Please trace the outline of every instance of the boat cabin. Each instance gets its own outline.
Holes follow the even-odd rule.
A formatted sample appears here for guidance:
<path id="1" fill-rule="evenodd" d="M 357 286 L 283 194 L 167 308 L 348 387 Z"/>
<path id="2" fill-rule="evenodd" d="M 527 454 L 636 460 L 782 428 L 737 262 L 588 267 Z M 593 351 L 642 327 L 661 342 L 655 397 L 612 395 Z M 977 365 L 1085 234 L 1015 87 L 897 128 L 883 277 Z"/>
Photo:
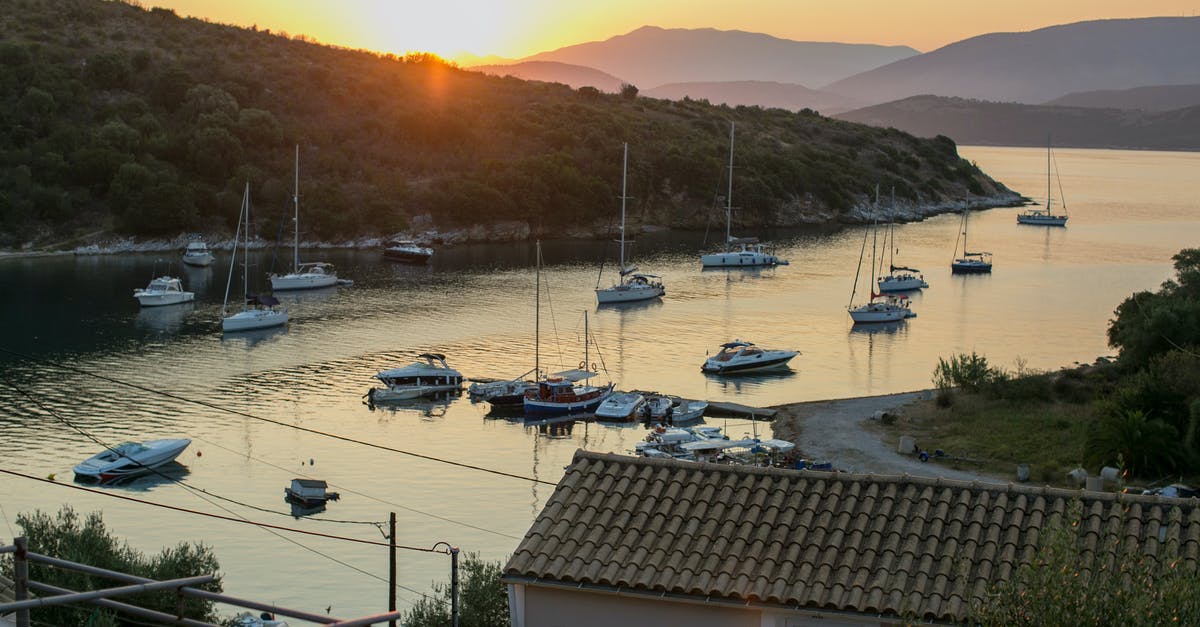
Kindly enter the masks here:
<path id="1" fill-rule="evenodd" d="M 444 355 L 433 353 L 422 353 L 418 357 L 425 360 L 424 364 L 418 361 L 404 367 L 384 371 L 374 375 L 387 386 L 432 386 L 461 385 L 463 378 L 461 374 L 447 365 Z"/>
<path id="2" fill-rule="evenodd" d="M 285 495 L 291 500 L 309 506 L 323 503 L 328 500 L 338 500 L 340 494 L 327 491 L 327 482 L 323 480 L 295 478 L 291 481 L 291 485 L 285 489 Z"/>
<path id="3" fill-rule="evenodd" d="M 183 292 L 181 281 L 177 278 L 166 276 L 153 279 L 149 284 L 145 291 L 150 292 Z"/>
<path id="4" fill-rule="evenodd" d="M 299 264 L 296 269 L 296 274 L 313 274 L 322 275 L 335 274 L 335 270 L 334 265 L 326 262 L 308 262 Z"/>
<path id="5" fill-rule="evenodd" d="M 185 252 L 189 254 L 204 254 L 209 252 L 207 245 L 203 242 L 189 242 L 186 247 Z"/>
<path id="6" fill-rule="evenodd" d="M 738 355 L 749 357 L 760 354 L 764 351 L 751 343 L 739 341 L 735 341 L 722 344 L 722 350 L 713 358 L 719 361 L 727 361 Z"/>

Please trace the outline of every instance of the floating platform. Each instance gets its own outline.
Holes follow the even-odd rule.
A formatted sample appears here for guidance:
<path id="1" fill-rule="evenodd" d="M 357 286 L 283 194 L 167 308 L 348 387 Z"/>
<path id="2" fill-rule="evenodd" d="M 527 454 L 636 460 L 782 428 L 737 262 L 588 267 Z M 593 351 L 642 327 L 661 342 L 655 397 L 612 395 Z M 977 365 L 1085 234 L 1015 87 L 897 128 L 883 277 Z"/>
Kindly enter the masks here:
<path id="1" fill-rule="evenodd" d="M 748 418 L 763 420 L 771 420 L 777 415 L 777 410 L 768 408 L 759 408 L 728 402 L 723 402 L 709 401 L 706 415 L 713 416 L 728 416 Z"/>

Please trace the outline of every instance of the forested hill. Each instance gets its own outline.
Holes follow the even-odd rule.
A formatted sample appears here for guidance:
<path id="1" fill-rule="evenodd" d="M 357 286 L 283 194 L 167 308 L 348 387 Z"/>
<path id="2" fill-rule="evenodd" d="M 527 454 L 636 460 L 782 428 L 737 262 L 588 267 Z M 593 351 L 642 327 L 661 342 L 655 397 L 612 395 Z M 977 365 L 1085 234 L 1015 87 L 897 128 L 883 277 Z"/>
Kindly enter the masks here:
<path id="1" fill-rule="evenodd" d="M 189 231 L 232 232 L 244 184 L 249 181 L 260 231 L 273 234 L 292 195 L 294 145 L 299 144 L 302 223 L 308 237 L 327 239 L 389 233 L 404 229 L 413 215 L 429 215 L 438 227 L 525 221 L 538 234 L 612 221 L 621 177 L 621 143 L 630 143 L 629 192 L 633 220 L 675 227 L 701 227 L 714 219 L 714 198 L 724 190 L 730 121 L 736 123 L 735 220 L 749 227 L 854 218 L 872 186 L 895 187 L 897 197 L 917 208 L 943 205 L 965 197 L 996 199 L 1009 193 L 958 156 L 948 138 L 930 140 L 808 114 L 639 98 L 632 89 L 618 95 L 462 71 L 429 56 L 398 57 L 320 46 L 286 34 L 182 19 L 169 10 L 96 0 L 0 0 L 0 248 L 95 231 L 153 236 Z"/>

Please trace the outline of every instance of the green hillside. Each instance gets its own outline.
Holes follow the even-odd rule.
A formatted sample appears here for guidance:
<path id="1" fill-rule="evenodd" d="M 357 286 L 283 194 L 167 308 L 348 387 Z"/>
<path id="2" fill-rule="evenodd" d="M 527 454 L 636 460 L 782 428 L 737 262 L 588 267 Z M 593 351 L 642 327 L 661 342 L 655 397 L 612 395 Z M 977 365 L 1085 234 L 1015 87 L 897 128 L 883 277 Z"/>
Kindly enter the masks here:
<path id="1" fill-rule="evenodd" d="M 786 225 L 845 217 L 875 184 L 895 188 L 898 198 L 930 206 L 966 196 L 993 197 L 1007 192 L 957 155 L 954 143 L 944 137 L 930 140 L 803 113 L 649 99 L 468 73 L 426 55 L 405 58 L 330 47 L 262 29 L 246 29 L 181 18 L 169 10 L 96 0 L 0 0 L 0 248 L 96 231 L 144 236 L 171 235 L 185 231 L 232 232 L 243 186 L 249 180 L 260 232 L 273 234 L 291 197 L 294 145 L 300 144 L 302 221 L 308 237 L 328 239 L 390 233 L 404 228 L 412 216 L 427 214 L 443 228 L 510 220 L 527 222 L 535 233 L 553 233 L 568 225 L 608 223 L 615 211 L 622 141 L 631 143 L 630 180 L 633 219 L 680 228 L 699 227 L 712 220 L 715 197 L 724 192 L 729 122 L 737 122 L 735 202 L 741 225 Z"/>

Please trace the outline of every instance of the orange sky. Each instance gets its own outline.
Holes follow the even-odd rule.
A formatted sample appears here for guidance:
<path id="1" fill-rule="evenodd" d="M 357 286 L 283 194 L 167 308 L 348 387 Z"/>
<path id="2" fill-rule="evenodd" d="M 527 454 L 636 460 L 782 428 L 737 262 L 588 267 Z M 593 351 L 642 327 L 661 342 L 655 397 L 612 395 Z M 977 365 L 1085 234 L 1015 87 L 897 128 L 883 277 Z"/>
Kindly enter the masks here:
<path id="1" fill-rule="evenodd" d="M 306 35 L 323 42 L 386 52 L 430 51 L 451 59 L 464 52 L 517 58 L 567 45 L 612 37 L 645 25 L 682 28 L 712 28 L 758 32 L 795 40 L 909 45 L 923 52 L 969 37 L 990 32 L 1030 30 L 1050 25 L 1105 18 L 1196 15 L 1200 0 L 1005 0 L 1001 2 L 979 2 L 968 0 L 721 0 L 341 0 L 143 0 L 143 5 L 174 8 L 179 15 L 203 17 L 213 21 Z"/>

